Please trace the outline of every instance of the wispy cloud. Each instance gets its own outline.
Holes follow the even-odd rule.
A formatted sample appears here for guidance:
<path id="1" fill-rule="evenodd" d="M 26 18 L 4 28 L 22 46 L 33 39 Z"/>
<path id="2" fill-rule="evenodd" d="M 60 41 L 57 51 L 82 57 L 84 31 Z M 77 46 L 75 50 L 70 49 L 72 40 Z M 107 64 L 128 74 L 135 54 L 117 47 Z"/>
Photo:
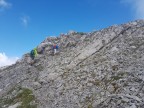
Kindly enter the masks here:
<path id="1" fill-rule="evenodd" d="M 15 63 L 19 58 L 17 57 L 9 57 L 5 55 L 7 54 L 3 53 L 0 53 L 0 67 L 10 65 Z"/>
<path id="2" fill-rule="evenodd" d="M 9 8 L 12 4 L 7 2 L 5 1 L 7 0 L 0 0 L 0 9 L 2 10 L 6 8 Z"/>
<path id="3" fill-rule="evenodd" d="M 25 15 L 21 17 L 21 21 L 23 26 L 27 27 L 29 23 L 30 19 L 30 17 Z"/>
<path id="4" fill-rule="evenodd" d="M 132 10 L 133 11 L 135 16 L 133 17 L 137 18 L 142 19 L 140 18 L 144 19 L 144 0 L 121 0 L 122 3 L 130 5 Z"/>

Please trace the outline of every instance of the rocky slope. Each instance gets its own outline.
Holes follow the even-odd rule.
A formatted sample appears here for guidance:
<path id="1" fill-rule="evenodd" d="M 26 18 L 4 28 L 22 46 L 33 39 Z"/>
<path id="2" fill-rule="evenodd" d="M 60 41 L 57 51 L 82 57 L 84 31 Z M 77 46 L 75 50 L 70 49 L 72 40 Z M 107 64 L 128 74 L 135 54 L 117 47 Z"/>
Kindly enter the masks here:
<path id="1" fill-rule="evenodd" d="M 45 50 L 44 54 L 40 54 L 35 58 L 35 62 L 32 66 L 28 63 L 31 61 L 29 54 L 25 54 L 22 59 L 15 64 L 6 68 L 0 70 L 0 108 L 67 108 L 144 108 L 144 20 L 138 20 L 124 24 L 112 26 L 108 28 L 93 32 L 89 33 L 85 33 L 73 32 L 65 34 L 62 34 L 58 37 L 50 37 L 44 40 L 38 47 L 39 53 L 44 46 Z M 56 42 L 60 47 L 59 54 L 53 56 L 51 53 L 51 45 Z"/>

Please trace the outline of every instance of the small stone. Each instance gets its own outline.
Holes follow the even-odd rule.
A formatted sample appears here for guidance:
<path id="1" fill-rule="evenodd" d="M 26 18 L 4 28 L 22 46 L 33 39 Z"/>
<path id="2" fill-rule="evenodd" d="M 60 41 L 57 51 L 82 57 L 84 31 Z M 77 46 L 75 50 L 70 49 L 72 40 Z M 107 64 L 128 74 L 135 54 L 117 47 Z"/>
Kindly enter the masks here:
<path id="1" fill-rule="evenodd" d="M 42 85 L 38 82 L 33 82 L 34 87 L 35 89 L 41 86 Z"/>
<path id="2" fill-rule="evenodd" d="M 109 85 L 107 88 L 107 89 L 109 92 L 113 92 L 114 90 L 114 86 L 113 85 Z"/>
<path id="3" fill-rule="evenodd" d="M 101 95 L 104 95 L 106 93 L 102 92 L 101 91 Z"/>
<path id="4" fill-rule="evenodd" d="M 81 77 L 77 77 L 78 81 L 80 78 Z"/>
<path id="5" fill-rule="evenodd" d="M 121 100 L 118 100 L 117 104 L 119 104 L 117 105 L 121 104 Z"/>
<path id="6" fill-rule="evenodd" d="M 131 48 L 135 49 L 137 47 L 135 46 L 131 46 Z"/>
<path id="7" fill-rule="evenodd" d="M 93 86 L 93 84 L 91 83 L 87 83 L 87 86 Z"/>
<path id="8" fill-rule="evenodd" d="M 123 98 L 121 99 L 125 102 L 129 102 L 129 99 L 127 98 Z"/>
<path id="9" fill-rule="evenodd" d="M 135 88 L 133 87 L 130 88 L 131 91 L 135 91 Z"/>

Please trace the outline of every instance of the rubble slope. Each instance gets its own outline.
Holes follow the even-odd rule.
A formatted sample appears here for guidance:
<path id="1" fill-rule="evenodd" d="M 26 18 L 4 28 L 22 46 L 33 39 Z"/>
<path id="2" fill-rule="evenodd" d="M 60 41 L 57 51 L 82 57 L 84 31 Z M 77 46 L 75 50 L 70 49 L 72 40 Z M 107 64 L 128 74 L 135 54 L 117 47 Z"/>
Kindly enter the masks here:
<path id="1" fill-rule="evenodd" d="M 12 106 L 16 106 L 13 108 L 37 108 L 103 108 L 143 108 L 144 104 L 144 20 L 138 20 L 124 24 L 111 26 L 107 28 L 97 31 L 89 33 L 73 32 L 65 34 L 62 34 L 58 37 L 49 37 L 46 39 L 37 47 L 39 53 L 44 46 L 45 48 L 44 54 L 40 54 L 35 58 L 35 62 L 32 66 L 28 63 L 31 61 L 29 54 L 25 54 L 22 59 L 13 65 L 0 70 L 0 108 L 11 108 Z M 51 53 L 51 45 L 55 43 L 59 44 L 60 49 L 58 54 L 53 56 Z M 23 97 L 26 95 L 28 97 Z"/>

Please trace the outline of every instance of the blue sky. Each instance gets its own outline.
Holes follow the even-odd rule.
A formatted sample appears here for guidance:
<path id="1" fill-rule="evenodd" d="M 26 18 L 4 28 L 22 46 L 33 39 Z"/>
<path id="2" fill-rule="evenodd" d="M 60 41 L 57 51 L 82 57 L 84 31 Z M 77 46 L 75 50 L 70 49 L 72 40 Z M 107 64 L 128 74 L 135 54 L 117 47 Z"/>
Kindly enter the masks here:
<path id="1" fill-rule="evenodd" d="M 57 36 L 61 33 L 66 33 L 71 30 L 82 32 L 90 32 L 94 30 L 98 30 L 115 24 L 119 24 L 124 23 L 138 19 L 144 19 L 144 0 L 0 0 L 0 61 L 0 65 L 4 62 L 6 65 L 7 60 L 14 61 L 19 58 L 25 53 L 29 52 L 33 48 L 43 41 L 46 37 L 51 36 Z"/>

